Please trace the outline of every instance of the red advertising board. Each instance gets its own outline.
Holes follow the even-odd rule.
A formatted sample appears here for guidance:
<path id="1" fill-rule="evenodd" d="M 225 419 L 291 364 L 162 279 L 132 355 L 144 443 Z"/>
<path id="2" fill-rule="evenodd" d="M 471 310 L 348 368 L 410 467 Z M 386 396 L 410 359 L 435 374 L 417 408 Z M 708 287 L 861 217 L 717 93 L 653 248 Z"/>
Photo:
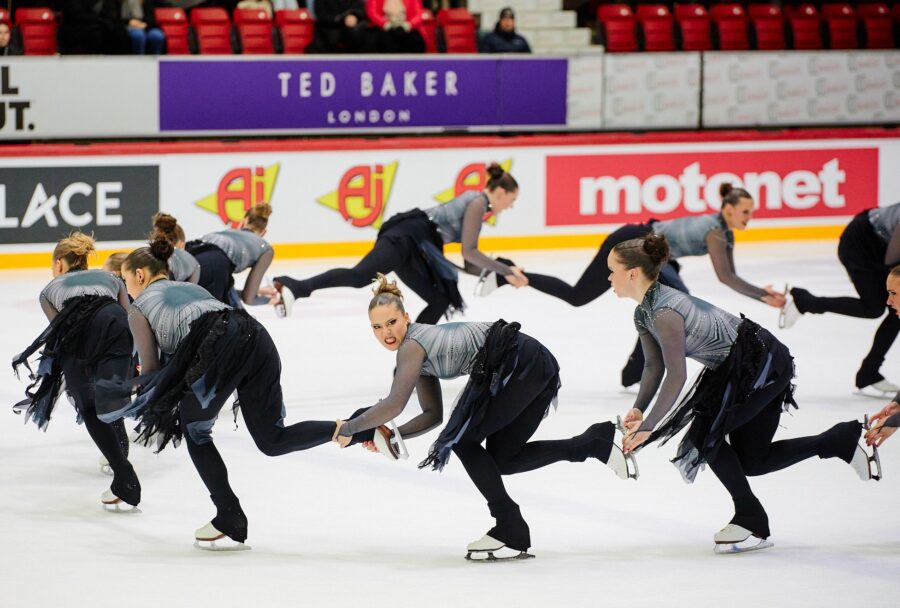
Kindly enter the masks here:
<path id="1" fill-rule="evenodd" d="M 724 181 L 747 189 L 756 202 L 755 218 L 791 218 L 853 215 L 864 209 L 878 205 L 878 148 L 850 148 L 845 149 L 781 149 L 728 152 L 703 151 L 697 152 L 628 154 L 548 155 L 546 162 L 546 225 L 553 226 L 632 223 L 654 217 L 662 220 L 717 210 L 720 205 L 719 188 Z"/>

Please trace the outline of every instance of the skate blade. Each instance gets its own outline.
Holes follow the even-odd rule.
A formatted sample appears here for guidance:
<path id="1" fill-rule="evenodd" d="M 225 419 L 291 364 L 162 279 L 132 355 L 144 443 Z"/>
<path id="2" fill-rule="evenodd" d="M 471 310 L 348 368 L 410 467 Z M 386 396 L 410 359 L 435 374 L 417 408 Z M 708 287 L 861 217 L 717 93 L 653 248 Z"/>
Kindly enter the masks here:
<path id="1" fill-rule="evenodd" d="M 103 510 L 109 513 L 122 514 L 138 514 L 142 512 L 138 507 L 126 503 L 120 499 L 119 499 L 114 502 L 102 502 Z"/>
<path id="2" fill-rule="evenodd" d="M 626 464 L 628 467 L 628 479 L 638 480 L 640 474 L 636 458 L 633 453 L 628 453 L 630 454 L 626 454 Z"/>
<path id="3" fill-rule="evenodd" d="M 242 542 L 238 542 L 223 534 L 224 535 L 211 539 L 203 539 L 195 538 L 194 547 L 201 550 L 219 552 L 227 552 L 246 551 L 251 549 L 251 547 Z"/>
<path id="4" fill-rule="evenodd" d="M 872 446 L 872 454 L 870 455 L 866 452 L 870 479 L 876 481 L 880 481 L 883 475 L 881 462 L 877 447 Z M 863 427 L 866 432 L 872 428 L 867 414 L 864 416 Z M 862 445 L 864 453 L 866 448 Z"/>
<path id="5" fill-rule="evenodd" d="M 496 550 L 482 551 L 468 551 L 465 559 L 470 562 L 499 563 L 497 562 L 520 561 L 535 558 L 535 555 L 522 551 L 517 554 L 511 555 L 494 555 L 501 551 L 501 549 Z"/>
<path id="6" fill-rule="evenodd" d="M 714 552 L 721 555 L 743 553 L 761 550 L 773 547 L 774 543 L 770 541 L 751 536 L 743 541 L 735 543 L 717 543 L 714 548 Z"/>

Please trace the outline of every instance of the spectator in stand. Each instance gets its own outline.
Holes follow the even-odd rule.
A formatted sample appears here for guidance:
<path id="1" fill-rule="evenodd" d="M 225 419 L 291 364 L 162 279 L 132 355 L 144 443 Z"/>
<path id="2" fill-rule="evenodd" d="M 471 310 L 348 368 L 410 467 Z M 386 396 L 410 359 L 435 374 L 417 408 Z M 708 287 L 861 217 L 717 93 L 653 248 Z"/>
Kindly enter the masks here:
<path id="1" fill-rule="evenodd" d="M 273 6 L 270 0 L 241 0 L 236 7 L 238 9 L 258 9 L 263 10 L 266 12 L 270 19 L 273 18 Z"/>
<path id="2" fill-rule="evenodd" d="M 365 5 L 363 0 L 317 0 L 314 7 L 315 25 L 315 38 L 308 53 L 356 53 L 362 50 L 365 43 L 368 24 L 365 19 Z"/>
<path id="3" fill-rule="evenodd" d="M 62 54 L 127 54 L 131 48 L 129 34 L 121 19 L 122 8 L 120 0 L 62 0 L 62 11 L 65 16 L 59 30 L 60 45 Z"/>
<path id="4" fill-rule="evenodd" d="M 485 53 L 531 53 L 530 47 L 526 39 L 515 31 L 515 16 L 512 8 L 506 7 L 501 10 L 494 30 L 483 37 L 479 45 L 480 52 Z"/>
<path id="5" fill-rule="evenodd" d="M 165 36 L 161 29 L 156 26 L 154 11 L 157 4 L 156 0 L 121 0 L 121 17 L 126 26 L 131 42 L 131 53 L 137 55 L 149 54 L 154 55 L 162 54 L 164 48 Z"/>
<path id="6" fill-rule="evenodd" d="M 425 42 L 421 33 L 422 23 L 422 7 L 421 0 L 366 0 L 365 7 L 368 20 L 371 25 L 372 41 L 375 51 L 385 53 L 425 53 Z M 316 0 L 317 5 L 323 0 Z"/>
<path id="7" fill-rule="evenodd" d="M 5 22 L 0 22 L 0 56 L 21 55 L 22 51 L 15 44 L 11 42 L 11 32 L 9 23 Z"/>

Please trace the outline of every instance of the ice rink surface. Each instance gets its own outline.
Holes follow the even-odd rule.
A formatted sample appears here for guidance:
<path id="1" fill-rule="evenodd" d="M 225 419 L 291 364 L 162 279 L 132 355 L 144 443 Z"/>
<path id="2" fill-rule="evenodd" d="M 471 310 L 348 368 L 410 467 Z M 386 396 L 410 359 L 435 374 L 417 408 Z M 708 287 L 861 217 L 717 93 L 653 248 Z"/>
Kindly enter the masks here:
<path id="1" fill-rule="evenodd" d="M 495 564 L 466 563 L 465 546 L 492 526 L 486 506 L 456 459 L 440 474 L 415 468 L 437 433 L 409 441 L 410 461 L 394 463 L 356 447 L 342 451 L 333 444 L 272 459 L 258 452 L 240 420 L 237 430 L 230 415 L 221 415 L 214 436 L 249 520 L 249 552 L 211 553 L 193 548 L 193 530 L 209 521 L 215 511 L 183 445 L 160 453 L 133 445 L 131 459 L 143 485 L 142 514 L 122 515 L 103 513 L 98 498 L 112 480 L 98 470 L 98 452 L 64 399 L 45 434 L 7 408 L 22 397 L 24 386 L 7 368 L 0 385 L 0 531 L 0 607 L 9 608 L 44 606 L 252 606 L 430 606 L 593 606 L 628 607 L 784 606 L 799 607 L 896 606 L 900 557 L 900 436 L 881 449 L 886 479 L 863 484 L 843 461 L 814 459 L 750 482 L 769 513 L 774 549 L 731 557 L 713 555 L 712 535 L 733 515 L 729 497 L 708 469 L 689 487 L 669 462 L 674 444 L 639 452 L 640 481 L 621 481 L 597 461 L 560 464 L 504 479 L 531 527 L 533 561 Z M 558 411 L 544 420 L 535 438 L 566 438 L 627 411 L 635 396 L 620 392 L 618 376 L 636 336 L 631 319 L 634 303 L 608 294 L 580 309 L 530 289 L 505 288 L 484 299 L 472 298 L 473 276 L 459 280 L 469 306 L 462 321 L 517 320 L 558 357 L 563 382 Z M 388 394 L 394 357 L 375 342 L 367 325 L 368 290 L 332 289 L 297 302 L 294 317 L 280 321 L 269 306 L 251 310 L 272 333 L 282 358 L 287 422 L 344 417 Z M 734 313 L 742 312 L 775 332 L 796 355 L 799 411 L 784 418 L 776 439 L 817 433 L 837 423 L 879 410 L 887 401 L 854 396 L 853 377 L 879 322 L 832 316 L 804 316 L 792 330 L 776 330 L 776 310 L 736 294 L 717 282 L 707 258 L 684 259 L 682 276 L 694 294 Z M 853 288 L 837 259 L 835 242 L 737 245 L 737 272 L 751 282 L 781 286 L 788 281 L 824 295 L 853 295 Z M 51 275 L 48 270 L 0 272 L 0 360 L 8 362 L 46 326 L 36 297 Z M 592 250 L 509 253 L 524 268 L 575 281 L 594 254 Z M 303 277 L 353 260 L 276 261 L 271 273 Z M 900 349 L 892 351 L 882 371 L 900 382 Z M 446 408 L 465 380 L 443 382 Z M 422 303 L 411 294 L 407 304 L 414 317 Z M 414 396 L 402 419 L 418 409 Z"/>

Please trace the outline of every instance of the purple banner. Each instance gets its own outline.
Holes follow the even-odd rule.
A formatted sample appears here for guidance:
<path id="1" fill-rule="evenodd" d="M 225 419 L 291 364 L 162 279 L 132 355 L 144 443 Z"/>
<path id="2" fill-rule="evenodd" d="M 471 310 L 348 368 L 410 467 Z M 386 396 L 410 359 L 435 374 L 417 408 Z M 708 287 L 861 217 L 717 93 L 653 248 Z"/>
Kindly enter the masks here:
<path id="1" fill-rule="evenodd" d="M 566 125 L 567 60 L 563 59 L 499 59 L 495 58 L 445 59 L 406 58 L 335 60 L 302 59 L 286 60 L 160 60 L 160 127 L 162 131 L 225 131 L 326 129 L 345 130 L 381 128 L 457 128 L 475 126 L 532 125 Z"/>

